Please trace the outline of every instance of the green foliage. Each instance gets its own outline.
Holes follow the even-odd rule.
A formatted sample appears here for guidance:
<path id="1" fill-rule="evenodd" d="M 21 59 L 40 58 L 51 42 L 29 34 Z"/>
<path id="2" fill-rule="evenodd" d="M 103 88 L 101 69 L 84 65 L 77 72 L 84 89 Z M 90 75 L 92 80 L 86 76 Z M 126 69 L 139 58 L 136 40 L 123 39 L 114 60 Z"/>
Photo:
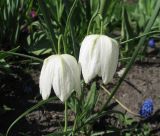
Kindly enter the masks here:
<path id="1" fill-rule="evenodd" d="M 121 126 L 122 128 L 120 133 L 122 134 L 120 135 L 127 136 L 134 136 L 132 135 L 141 136 L 147 136 L 151 135 L 151 131 L 149 125 L 145 123 L 136 122 L 133 118 L 130 118 L 126 115 L 119 114 L 118 116 L 119 124 L 123 125 Z"/>
<path id="2" fill-rule="evenodd" d="M 132 23 L 131 24 L 131 20 L 129 14 L 128 14 L 125 6 L 123 6 L 122 11 L 122 24 L 121 35 L 121 39 L 122 41 L 132 39 L 130 38 L 135 37 L 135 35 Z M 127 57 L 132 55 L 133 52 L 133 48 L 134 50 L 136 45 L 135 41 L 131 41 L 133 42 L 127 43 L 121 46 L 120 57 L 123 58 Z"/>
<path id="3" fill-rule="evenodd" d="M 95 82 L 94 82 L 91 87 L 90 91 L 89 91 L 85 100 L 86 100 L 83 108 L 84 108 L 85 111 L 92 111 L 95 105 L 97 98 L 96 84 Z"/>
<path id="4" fill-rule="evenodd" d="M 29 34 L 27 37 L 27 44 L 26 51 L 29 53 L 33 54 L 37 56 L 39 56 L 51 53 L 52 49 L 50 45 L 52 43 L 48 40 L 50 39 L 47 39 L 46 34 L 40 29 L 41 27 L 40 23 L 37 21 L 34 22 L 29 26 L 33 27 L 31 28 L 36 30 L 38 31 L 33 31 L 33 33 Z"/>
<path id="5" fill-rule="evenodd" d="M 144 30 L 145 27 L 150 18 L 153 13 L 154 9 L 156 5 L 156 0 L 146 0 L 148 1 L 143 0 L 139 0 L 137 6 L 136 4 L 135 10 L 132 14 L 134 19 L 135 19 L 138 24 L 140 30 Z M 159 15 L 154 23 L 152 27 L 153 29 L 156 28 L 160 29 L 160 13 Z"/>
<path id="6" fill-rule="evenodd" d="M 44 4 L 42 1 L 39 1 L 41 12 L 43 16 L 40 15 L 40 24 L 44 27 L 41 27 L 47 36 L 47 39 L 50 40 L 50 48 L 55 54 L 58 50 L 58 40 L 61 35 L 62 37 L 60 42 L 61 50 L 60 48 L 61 53 L 66 53 L 73 54 L 76 58 L 78 55 L 78 51 L 80 47 L 80 44 L 82 40 L 87 33 L 87 29 L 89 34 L 90 33 L 100 33 L 101 27 L 102 27 L 103 33 L 106 34 L 110 32 L 113 28 L 115 24 L 114 21 L 118 22 L 121 20 L 120 19 L 119 15 L 121 10 L 116 0 L 111 0 L 107 3 L 107 7 L 104 7 L 105 15 L 102 15 L 102 21 L 99 17 L 101 8 L 100 10 L 101 3 L 98 1 L 82 1 L 74 0 L 76 1 L 71 0 L 68 2 L 60 0 L 50 1 L 52 0 L 46 0 Z M 93 16 L 94 14 L 95 18 L 90 23 L 90 21 Z M 88 24 L 91 23 L 91 24 L 89 29 L 91 30 L 88 30 Z M 103 26 L 100 25 L 101 20 L 103 25 Z M 99 5 L 99 8 L 96 6 Z"/>
<path id="7" fill-rule="evenodd" d="M 9 63 L 7 63 L 5 59 L 10 56 L 12 56 L 6 53 L 0 53 L 0 69 L 6 72 L 10 72 L 9 71 L 10 66 Z M 18 47 L 15 48 L 9 51 L 11 52 L 15 52 L 20 48 Z"/>
<path id="8" fill-rule="evenodd" d="M 39 1 L 40 7 L 44 18 L 41 17 L 41 23 L 44 27 L 44 31 L 45 31 L 48 38 L 49 40 L 50 38 L 51 43 L 50 45 L 54 52 L 55 53 L 57 52 L 58 48 L 58 39 L 60 35 L 62 35 L 61 48 L 61 53 L 66 52 L 66 53 L 70 53 L 76 55 L 76 53 L 75 53 L 77 49 L 75 47 L 77 46 L 78 48 L 80 41 L 77 41 L 78 37 L 82 37 L 82 33 L 84 35 L 83 29 L 81 28 L 86 28 L 84 23 L 85 19 L 83 18 L 82 18 L 84 14 L 83 10 L 83 6 L 78 6 L 77 8 L 77 4 L 78 4 L 82 5 L 81 1 L 73 1 L 67 2 L 60 0 L 51 1 L 53 0 L 47 0 L 45 3 L 45 5 L 43 2 Z M 75 17 L 80 16 L 77 18 Z M 73 14 L 74 11 L 74 16 Z M 76 6 L 76 10 L 75 8 Z M 73 21 L 74 19 L 74 23 Z M 47 28 L 47 32 L 46 30 Z"/>
<path id="9" fill-rule="evenodd" d="M 147 24 L 151 17 L 151 16 L 154 12 L 155 6 L 157 1 L 155 0 L 139 0 L 137 3 L 131 4 L 124 3 L 122 9 L 122 22 L 121 37 L 121 41 L 125 41 L 134 38 L 132 37 L 137 37 L 137 35 L 141 35 L 143 32 Z M 131 56 L 137 45 L 138 40 L 136 39 L 132 41 L 121 45 L 120 57 L 122 58 L 126 58 Z M 156 19 L 152 26 L 151 30 L 154 31 L 154 30 L 159 31 L 160 27 L 158 26 L 160 26 L 159 21 L 160 23 L 160 14 L 158 14 Z M 139 57 L 142 59 L 145 53 L 145 48 L 146 50 L 145 43 L 144 46 L 140 48 L 141 52 L 139 53 Z M 126 63 L 124 59 L 123 63 Z M 150 36 L 149 34 L 148 36 Z M 153 38 L 153 35 L 152 36 Z"/>
<path id="10" fill-rule="evenodd" d="M 18 44 L 20 36 L 21 33 L 22 35 L 22 26 L 25 20 L 27 15 L 30 8 L 30 3 L 31 5 L 32 0 L 26 0 L 28 1 L 22 0 L 2 0 L 0 4 L 0 11 L 1 9 L 0 16 L 0 33 L 0 48 L 4 48 L 6 50 L 10 49 Z"/>
<path id="11" fill-rule="evenodd" d="M 90 90 L 86 92 L 88 94 L 84 94 L 84 92 L 82 92 L 78 98 L 72 97 L 70 99 L 69 106 L 72 110 L 73 111 L 74 111 L 76 116 L 75 117 L 73 129 L 73 133 L 75 130 L 75 132 L 80 133 L 78 128 L 84 128 L 84 133 L 88 133 L 90 130 L 89 131 L 89 126 L 87 124 L 89 123 L 86 123 L 88 119 L 88 122 L 92 116 L 92 119 L 95 115 L 94 114 L 94 110 L 96 106 L 96 104 L 98 100 L 98 94 L 96 88 L 96 83 L 94 82 L 91 86 Z M 73 99 L 74 98 L 76 99 Z"/>

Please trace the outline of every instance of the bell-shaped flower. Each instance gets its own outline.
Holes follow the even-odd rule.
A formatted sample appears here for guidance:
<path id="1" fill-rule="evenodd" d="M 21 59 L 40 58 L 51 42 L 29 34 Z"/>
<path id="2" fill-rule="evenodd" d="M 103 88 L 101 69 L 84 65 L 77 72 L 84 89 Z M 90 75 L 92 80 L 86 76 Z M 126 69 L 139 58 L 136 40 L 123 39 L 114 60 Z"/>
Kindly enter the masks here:
<path id="1" fill-rule="evenodd" d="M 118 43 L 113 39 L 107 36 L 103 35 L 87 35 L 82 42 L 80 50 L 79 61 L 80 64 L 82 69 L 82 73 L 84 78 L 85 83 L 88 83 L 94 78 L 98 75 L 98 76 L 102 77 L 103 83 L 106 84 L 111 81 L 116 70 L 118 62 L 119 50 Z"/>
<path id="2" fill-rule="evenodd" d="M 48 98 L 51 92 L 51 88 L 53 87 L 53 89 L 57 97 L 63 102 L 68 99 L 68 98 L 74 90 L 79 91 L 80 91 L 80 69 L 78 64 L 76 60 L 73 56 L 67 54 L 64 54 L 60 55 L 53 55 L 45 59 L 44 61 L 40 75 L 39 84 L 40 89 L 40 93 L 42 96 L 42 97 L 44 100 Z"/>

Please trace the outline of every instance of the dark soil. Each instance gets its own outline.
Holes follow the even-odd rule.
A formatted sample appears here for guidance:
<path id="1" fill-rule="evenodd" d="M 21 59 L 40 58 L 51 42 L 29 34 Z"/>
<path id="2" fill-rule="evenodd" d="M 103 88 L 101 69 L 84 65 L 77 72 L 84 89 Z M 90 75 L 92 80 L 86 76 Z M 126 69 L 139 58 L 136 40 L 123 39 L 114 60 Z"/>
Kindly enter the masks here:
<path id="1" fill-rule="evenodd" d="M 118 93 L 116 95 L 119 100 L 130 109 L 134 112 L 138 113 L 139 112 L 139 108 L 145 99 L 149 98 L 153 99 L 154 105 L 154 111 L 156 112 L 160 107 L 159 102 L 160 104 L 160 62 L 159 64 L 151 63 L 153 64 L 146 62 L 148 63 L 143 63 L 137 64 L 133 67 L 129 73 L 119 89 Z"/>
<path id="2" fill-rule="evenodd" d="M 0 133 L 5 134 L 7 129 L 16 118 L 29 108 L 36 104 L 37 102 L 41 100 L 41 96 L 39 94 L 38 80 L 39 76 L 39 70 L 31 70 L 27 71 L 23 67 L 19 68 L 12 68 L 11 74 L 7 74 L 3 72 L 0 73 L 0 108 L 1 106 L 0 113 Z M 116 95 L 116 98 L 120 100 L 123 104 L 133 112 L 138 113 L 140 106 L 146 98 L 152 98 L 154 102 L 154 113 L 150 120 L 147 120 L 150 124 L 152 131 L 158 135 L 160 128 L 160 119 L 159 115 L 160 115 L 159 111 L 160 107 L 159 102 L 160 104 L 160 62 L 159 58 L 149 57 L 148 61 L 139 62 L 137 61 L 130 71 L 125 80 L 122 84 L 119 90 Z M 13 136 L 17 136 L 21 135 L 26 134 L 34 136 L 40 136 L 54 131 L 59 128 L 60 124 L 63 126 L 64 120 L 63 122 L 63 117 L 64 105 L 58 100 L 56 100 L 50 103 L 49 103 L 42 107 L 30 113 L 24 118 L 17 123 L 15 125 L 12 129 L 10 135 Z M 128 113 L 128 116 L 132 117 L 136 120 L 141 122 L 141 119 L 134 116 Z M 102 91 L 103 98 L 105 98 L 104 95 L 108 95 Z M 119 105 L 117 109 L 124 110 Z"/>

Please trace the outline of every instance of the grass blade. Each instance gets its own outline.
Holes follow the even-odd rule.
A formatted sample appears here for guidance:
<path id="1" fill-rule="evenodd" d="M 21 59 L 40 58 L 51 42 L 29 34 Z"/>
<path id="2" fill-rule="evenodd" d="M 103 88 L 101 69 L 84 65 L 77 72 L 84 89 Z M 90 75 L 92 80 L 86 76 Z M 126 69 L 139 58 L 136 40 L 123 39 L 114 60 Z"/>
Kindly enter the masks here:
<path id="1" fill-rule="evenodd" d="M 38 0 L 38 1 L 41 11 L 42 12 L 46 23 L 49 31 L 50 33 L 50 38 L 52 42 L 53 46 L 52 47 L 55 53 L 57 53 L 57 50 L 55 44 L 56 46 L 55 42 L 56 40 L 54 36 L 55 36 L 52 25 L 49 14 L 47 13 L 49 13 L 47 9 L 46 4 L 43 0 Z"/>
<path id="2" fill-rule="evenodd" d="M 4 54 L 13 55 L 19 56 L 32 59 L 40 62 L 43 62 L 43 60 L 39 58 L 32 56 L 19 53 L 17 53 L 9 51 L 0 51 L 0 53 Z"/>

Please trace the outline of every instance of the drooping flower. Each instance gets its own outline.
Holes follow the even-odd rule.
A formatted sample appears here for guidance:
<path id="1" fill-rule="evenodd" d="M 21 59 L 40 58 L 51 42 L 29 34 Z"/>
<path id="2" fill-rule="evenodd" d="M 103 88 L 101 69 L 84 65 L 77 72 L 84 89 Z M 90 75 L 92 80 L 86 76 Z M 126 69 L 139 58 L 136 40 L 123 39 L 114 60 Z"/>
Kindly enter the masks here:
<path id="1" fill-rule="evenodd" d="M 39 84 L 40 90 L 41 95 L 44 100 L 48 98 L 51 92 L 51 88 L 53 87 L 53 89 L 57 97 L 63 102 L 68 99 L 68 98 L 74 90 L 79 91 L 80 91 L 80 69 L 78 64 L 76 60 L 73 56 L 66 54 L 62 54 L 64 55 L 53 55 L 45 59 L 43 64 L 40 76 Z"/>
<path id="2" fill-rule="evenodd" d="M 152 115 L 153 111 L 153 100 L 151 99 L 146 99 L 142 105 L 140 109 L 139 114 L 142 116 L 140 117 L 146 118 L 150 117 Z"/>
<path id="3" fill-rule="evenodd" d="M 98 76 L 102 77 L 103 83 L 106 84 L 111 81 L 116 70 L 118 62 L 119 50 L 118 43 L 113 39 L 107 36 L 103 35 L 87 35 L 82 42 L 80 52 L 79 58 L 79 62 L 82 68 L 82 72 L 84 79 L 85 83 L 88 83 L 94 78 L 98 75 Z"/>
<path id="4" fill-rule="evenodd" d="M 155 46 L 155 40 L 152 38 L 151 38 L 148 43 L 149 47 L 154 48 Z"/>

